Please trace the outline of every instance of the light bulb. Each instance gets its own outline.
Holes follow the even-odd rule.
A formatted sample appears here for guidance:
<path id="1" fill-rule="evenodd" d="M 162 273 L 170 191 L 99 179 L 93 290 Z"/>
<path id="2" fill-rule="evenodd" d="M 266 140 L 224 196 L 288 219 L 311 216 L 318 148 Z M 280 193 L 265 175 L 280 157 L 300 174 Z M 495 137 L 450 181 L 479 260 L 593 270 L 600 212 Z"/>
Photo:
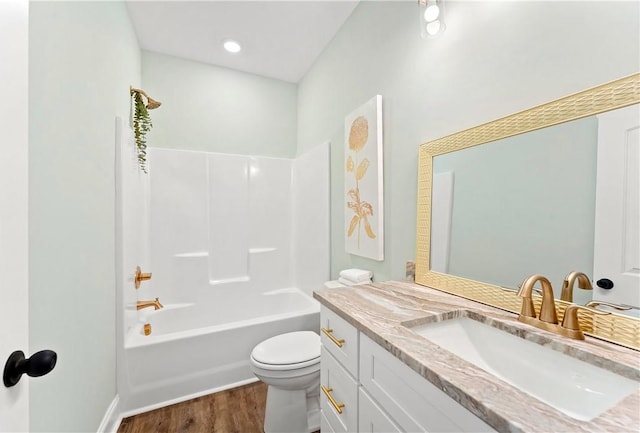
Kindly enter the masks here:
<path id="1" fill-rule="evenodd" d="M 431 22 L 435 21 L 438 17 L 440 13 L 439 7 L 435 4 L 430 4 L 426 9 L 424 13 L 424 18 L 428 23 Z"/>
<path id="2" fill-rule="evenodd" d="M 224 49 L 229 52 L 234 54 L 240 52 L 242 48 L 240 44 L 237 41 L 229 39 L 223 42 Z"/>
<path id="3" fill-rule="evenodd" d="M 441 24 L 439 20 L 438 20 L 427 23 L 426 28 L 426 32 L 431 36 L 438 34 L 441 28 Z"/>

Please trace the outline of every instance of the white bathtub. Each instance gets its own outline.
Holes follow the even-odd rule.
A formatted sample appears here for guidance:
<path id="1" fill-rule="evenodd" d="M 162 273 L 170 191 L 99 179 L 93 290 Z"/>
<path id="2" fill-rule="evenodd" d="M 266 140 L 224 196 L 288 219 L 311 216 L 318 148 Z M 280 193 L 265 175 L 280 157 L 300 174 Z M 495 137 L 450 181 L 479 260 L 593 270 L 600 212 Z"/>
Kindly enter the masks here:
<path id="1" fill-rule="evenodd" d="M 253 347 L 262 340 L 281 333 L 302 330 L 319 331 L 319 303 L 299 289 L 283 289 L 251 295 L 240 290 L 210 291 L 216 299 L 207 300 L 206 292 L 197 303 L 166 304 L 164 309 L 156 311 L 149 309 L 142 310 L 152 329 L 151 335 L 144 336 L 142 330 L 143 322 L 128 331 L 125 342 L 127 392 L 121 395 L 124 413 L 128 415 L 163 406 L 220 390 L 248 383 L 256 380 L 250 369 L 248 360 Z"/>

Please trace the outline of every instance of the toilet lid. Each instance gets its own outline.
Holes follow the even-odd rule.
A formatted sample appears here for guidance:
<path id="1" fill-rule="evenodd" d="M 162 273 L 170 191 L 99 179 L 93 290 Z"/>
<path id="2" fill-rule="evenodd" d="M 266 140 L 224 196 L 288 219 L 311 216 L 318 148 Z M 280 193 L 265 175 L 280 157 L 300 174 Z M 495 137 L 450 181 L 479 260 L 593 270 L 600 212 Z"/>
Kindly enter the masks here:
<path id="1" fill-rule="evenodd" d="M 253 350 L 251 356 L 257 361 L 264 364 L 279 365 L 294 364 L 306 362 L 320 357 L 321 344 L 319 335 L 311 331 L 299 331 L 278 335 L 268 339 L 258 344 Z"/>

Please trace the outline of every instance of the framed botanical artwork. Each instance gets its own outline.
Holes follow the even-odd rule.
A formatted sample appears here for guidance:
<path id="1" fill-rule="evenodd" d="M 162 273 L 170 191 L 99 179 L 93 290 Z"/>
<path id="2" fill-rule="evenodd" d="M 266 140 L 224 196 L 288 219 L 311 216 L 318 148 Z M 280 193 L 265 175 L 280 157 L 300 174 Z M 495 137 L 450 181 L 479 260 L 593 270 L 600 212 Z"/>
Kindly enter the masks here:
<path id="1" fill-rule="evenodd" d="M 347 116 L 345 120 L 345 220 L 345 246 L 346 252 L 380 261 L 384 259 L 383 206 L 383 142 L 382 119 L 382 96 L 377 95 Z"/>

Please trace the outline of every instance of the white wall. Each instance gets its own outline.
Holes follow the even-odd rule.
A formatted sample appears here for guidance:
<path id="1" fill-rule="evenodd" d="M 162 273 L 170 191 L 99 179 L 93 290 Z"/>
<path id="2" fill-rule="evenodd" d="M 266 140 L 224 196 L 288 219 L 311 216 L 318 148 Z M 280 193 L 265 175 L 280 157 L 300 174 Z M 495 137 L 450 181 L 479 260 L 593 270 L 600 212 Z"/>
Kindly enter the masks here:
<path id="1" fill-rule="evenodd" d="M 414 1 L 401 2 L 361 2 L 337 35 L 298 86 L 298 153 L 326 139 L 332 142 L 331 172 L 332 276 L 336 277 L 340 269 L 354 266 L 373 269 L 376 280 L 404 278 L 405 261 L 415 257 L 415 226 L 418 147 L 421 143 L 543 103 L 638 71 L 640 63 L 640 4 L 636 2 L 457 2 L 447 2 L 447 31 L 439 38 L 424 40 L 419 37 L 418 9 Z M 376 262 L 344 253 L 343 150 L 345 116 L 376 94 L 383 95 L 385 206 L 385 262 Z"/>
<path id="2" fill-rule="evenodd" d="M 56 350 L 59 356 L 56 368 L 51 374 L 31 383 L 31 431 L 95 431 L 116 393 L 116 366 L 114 194 L 115 115 L 128 120 L 130 106 L 129 85 L 140 86 L 140 51 L 123 2 L 31 2 L 30 7 L 29 83 L 30 147 L 29 155 L 30 317 L 30 344 L 32 352 L 45 347 Z"/>
<path id="3" fill-rule="evenodd" d="M 296 121 L 297 85 L 286 82 L 150 52 L 142 51 L 143 83 L 149 94 L 163 103 L 162 108 L 152 112 L 154 126 L 149 135 L 149 144 L 158 147 L 236 154 L 294 158 L 296 151 Z"/>

